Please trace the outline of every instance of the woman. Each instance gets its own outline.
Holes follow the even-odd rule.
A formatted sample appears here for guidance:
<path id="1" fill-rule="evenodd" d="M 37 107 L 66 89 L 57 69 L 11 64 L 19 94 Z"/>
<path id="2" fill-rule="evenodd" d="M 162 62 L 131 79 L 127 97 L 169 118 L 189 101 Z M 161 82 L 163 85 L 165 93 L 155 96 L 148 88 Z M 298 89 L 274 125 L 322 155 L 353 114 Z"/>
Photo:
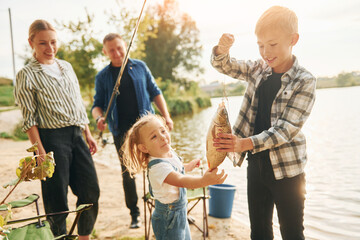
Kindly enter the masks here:
<path id="1" fill-rule="evenodd" d="M 82 101 L 77 77 L 71 65 L 68 62 L 54 58 L 57 52 L 57 35 L 55 30 L 46 20 L 36 20 L 30 25 L 28 42 L 33 50 L 33 56 L 28 64 L 17 73 L 14 95 L 22 111 L 24 120 L 23 128 L 32 143 L 38 142 L 39 155 L 53 150 L 56 165 L 53 177 L 41 182 L 43 200 L 46 213 L 64 211 L 68 210 L 67 199 L 68 185 L 78 198 L 77 205 L 88 203 L 92 203 L 93 207 L 89 210 L 82 213 L 78 223 L 78 232 L 80 240 L 88 239 L 93 229 L 98 211 L 99 187 L 95 168 L 91 155 L 97 151 L 96 143 L 89 130 L 87 114 Z M 66 215 L 48 217 L 52 230 L 55 236 L 66 234 Z M 84 132 L 87 144 L 85 143 L 82 133 Z"/>

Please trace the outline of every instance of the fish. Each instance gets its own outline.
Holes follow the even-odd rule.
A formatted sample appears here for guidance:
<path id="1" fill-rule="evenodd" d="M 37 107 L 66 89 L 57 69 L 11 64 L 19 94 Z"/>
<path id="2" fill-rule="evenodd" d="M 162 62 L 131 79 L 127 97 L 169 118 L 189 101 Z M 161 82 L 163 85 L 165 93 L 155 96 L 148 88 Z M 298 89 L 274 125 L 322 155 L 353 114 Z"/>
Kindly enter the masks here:
<path id="1" fill-rule="evenodd" d="M 212 139 L 217 138 L 217 134 L 220 133 L 231 133 L 231 127 L 227 110 L 226 111 L 225 103 L 222 101 L 219 105 L 215 114 L 213 117 L 209 127 L 206 139 L 206 156 L 209 169 L 213 169 L 219 166 L 224 160 L 227 154 L 226 152 L 220 152 L 216 151 L 216 147 L 213 146 L 214 141 Z"/>

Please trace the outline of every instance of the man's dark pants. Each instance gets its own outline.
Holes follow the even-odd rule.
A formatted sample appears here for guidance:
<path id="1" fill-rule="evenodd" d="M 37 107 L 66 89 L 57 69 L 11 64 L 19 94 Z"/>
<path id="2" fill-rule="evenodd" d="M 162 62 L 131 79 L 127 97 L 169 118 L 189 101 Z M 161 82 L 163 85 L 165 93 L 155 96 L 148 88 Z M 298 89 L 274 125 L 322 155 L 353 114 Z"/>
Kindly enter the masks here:
<path id="1" fill-rule="evenodd" d="M 79 127 L 71 126 L 57 129 L 39 129 L 40 137 L 46 152 L 53 151 L 56 165 L 54 175 L 45 181 L 41 181 L 42 193 L 45 211 L 47 213 L 51 213 L 69 210 L 67 198 L 68 185 L 77 197 L 76 205 L 92 203 L 94 205 L 88 210 L 83 212 L 80 217 L 78 223 L 78 235 L 88 235 L 92 232 L 98 213 L 98 201 L 100 193 L 96 171 L 89 149 L 83 138 L 81 129 Z M 48 217 L 52 231 L 55 236 L 66 234 L 66 219 L 67 215 L 62 215 Z"/>
<path id="2" fill-rule="evenodd" d="M 274 205 L 276 206 L 282 239 L 287 240 L 300 240 L 305 239 L 303 233 L 304 229 L 303 224 L 305 193 L 305 173 L 291 178 L 286 178 L 279 180 L 275 180 L 273 170 L 269 158 L 263 158 L 249 157 L 247 173 L 248 177 L 248 199 L 249 213 L 251 228 L 251 240 L 264 240 L 273 239 L 273 233 L 272 222 Z"/>
<path id="3" fill-rule="evenodd" d="M 123 186 L 126 204 L 127 207 L 130 211 L 130 215 L 134 218 L 141 215 L 138 207 L 137 205 L 138 199 L 136 188 L 135 176 L 134 179 L 133 177 L 132 179 L 126 167 L 122 162 L 122 153 L 121 148 L 123 144 L 125 139 L 124 136 L 126 134 L 121 134 L 117 136 L 113 136 L 115 145 L 119 158 L 121 166 L 122 172 Z"/>

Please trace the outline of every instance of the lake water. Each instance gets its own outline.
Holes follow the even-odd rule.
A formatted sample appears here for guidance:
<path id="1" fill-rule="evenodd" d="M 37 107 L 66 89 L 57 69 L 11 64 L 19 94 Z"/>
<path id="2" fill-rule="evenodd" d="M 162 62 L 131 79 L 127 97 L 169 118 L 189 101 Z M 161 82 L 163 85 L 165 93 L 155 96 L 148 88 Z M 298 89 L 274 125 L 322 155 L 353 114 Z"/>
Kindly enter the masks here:
<path id="1" fill-rule="evenodd" d="M 360 116 L 360 87 L 352 87 L 350 88 L 338 88 L 317 90 L 317 98 L 312 112 L 303 129 L 307 139 L 308 162 L 305 169 L 307 183 L 306 190 L 305 213 L 304 222 L 306 239 L 333 240 L 351 240 L 360 239 Z M 183 157 L 185 161 L 200 157 L 204 159 L 206 134 L 211 120 L 221 99 L 215 97 L 212 101 L 213 106 L 193 115 L 174 117 L 174 129 L 171 134 L 173 145 L 179 155 Z M 239 219 L 245 224 L 249 226 L 247 202 L 246 179 L 246 173 L 247 161 L 244 161 L 241 167 L 233 167 L 232 162 L 227 158 L 219 168 L 224 168 L 229 175 L 225 183 L 236 185 L 236 192 L 233 207 L 232 216 Z M 230 119 L 232 124 L 235 122 L 243 97 L 230 97 L 228 102 Z M 281 239 L 275 210 L 274 219 L 275 239 Z M 116 164 L 117 156 L 114 156 Z"/>
<path id="2" fill-rule="evenodd" d="M 303 129 L 307 139 L 308 161 L 306 168 L 307 190 L 305 212 L 305 234 L 307 239 L 345 239 L 360 239 L 360 112 L 360 87 L 352 87 L 350 88 L 339 88 L 318 90 L 315 104 L 311 114 Z M 208 127 L 218 104 L 222 99 L 212 99 L 213 106 L 195 115 L 175 118 L 175 128 L 172 134 L 172 142 L 178 153 L 186 159 L 191 159 L 205 156 L 205 140 Z M 233 215 L 249 226 L 246 191 L 246 170 L 247 164 L 246 160 L 241 167 L 234 168 L 230 160 L 226 160 L 221 166 L 230 174 L 225 183 L 236 185 L 237 189 L 233 207 Z M 230 97 L 228 105 L 231 124 L 235 122 L 243 97 Z M 278 239 L 281 239 L 278 227 L 277 218 L 274 216 L 275 233 Z"/>

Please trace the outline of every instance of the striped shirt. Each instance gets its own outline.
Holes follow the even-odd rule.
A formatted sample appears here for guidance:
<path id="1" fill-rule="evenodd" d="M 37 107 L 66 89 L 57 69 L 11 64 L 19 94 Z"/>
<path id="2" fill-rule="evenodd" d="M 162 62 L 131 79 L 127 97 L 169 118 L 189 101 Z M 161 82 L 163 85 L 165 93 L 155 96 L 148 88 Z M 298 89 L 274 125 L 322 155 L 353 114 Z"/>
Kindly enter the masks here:
<path id="1" fill-rule="evenodd" d="M 22 130 L 25 132 L 35 125 L 41 128 L 53 129 L 71 126 L 78 126 L 84 129 L 89 122 L 80 92 L 78 80 L 74 71 L 70 63 L 62 60 L 54 59 L 59 66 L 62 73 L 60 78 L 56 78 L 46 73 L 42 68 L 39 62 L 33 57 L 28 64 L 17 73 L 16 79 L 16 83 L 14 91 L 15 98 L 21 109 L 24 120 Z"/>
<path id="2" fill-rule="evenodd" d="M 254 149 L 250 152 L 254 154 L 265 150 L 269 150 L 269 154 L 274 174 L 276 179 L 289 178 L 303 173 L 307 161 L 306 146 L 306 139 L 301 129 L 309 115 L 314 104 L 315 99 L 316 79 L 312 74 L 298 64 L 298 61 L 295 56 L 293 65 L 281 78 L 281 87 L 277 94 L 271 107 L 271 127 L 261 133 L 254 135 L 255 120 L 258 107 L 258 98 L 256 90 L 262 82 L 267 80 L 268 76 L 272 74 L 272 69 L 262 59 L 255 61 L 242 61 L 230 58 L 229 54 L 216 55 L 213 50 L 211 61 L 212 66 L 220 72 L 237 79 L 246 81 L 248 85 L 244 95 L 242 105 L 237 119 L 233 128 L 235 135 L 241 138 L 245 138 L 249 137 L 252 141 Z M 240 167 L 247 152 L 241 152 L 236 154 L 239 159 L 236 164 Z"/>

